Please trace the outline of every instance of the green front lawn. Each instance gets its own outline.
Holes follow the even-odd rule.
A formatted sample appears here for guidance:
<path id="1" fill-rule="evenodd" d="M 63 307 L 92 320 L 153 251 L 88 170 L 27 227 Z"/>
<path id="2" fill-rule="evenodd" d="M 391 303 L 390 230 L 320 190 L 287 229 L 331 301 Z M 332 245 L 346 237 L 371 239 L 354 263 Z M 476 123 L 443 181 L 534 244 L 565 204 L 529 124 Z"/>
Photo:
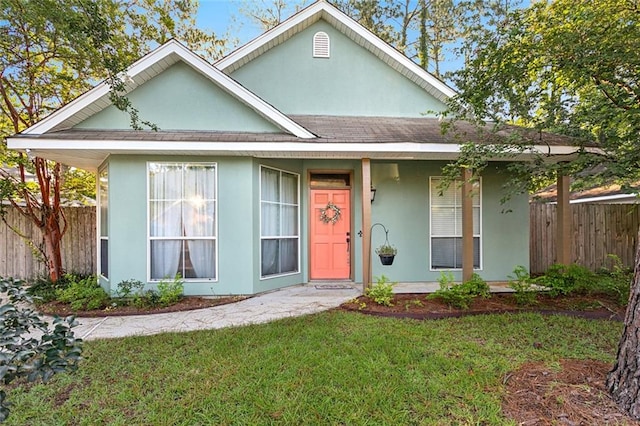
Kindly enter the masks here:
<path id="1" fill-rule="evenodd" d="M 9 398 L 14 404 L 7 424 L 23 425 L 112 424 L 128 425 L 261 424 L 365 424 L 369 425 L 390 424 L 512 424 L 501 416 L 500 402 L 505 374 L 526 361 L 555 361 L 561 358 L 597 359 L 612 363 L 622 327 L 620 323 L 531 314 L 475 316 L 458 319 L 423 321 L 388 319 L 336 311 L 241 328 L 86 342 L 84 354 L 85 359 L 77 373 L 57 375 L 48 385 L 24 386 L 9 390 Z"/>

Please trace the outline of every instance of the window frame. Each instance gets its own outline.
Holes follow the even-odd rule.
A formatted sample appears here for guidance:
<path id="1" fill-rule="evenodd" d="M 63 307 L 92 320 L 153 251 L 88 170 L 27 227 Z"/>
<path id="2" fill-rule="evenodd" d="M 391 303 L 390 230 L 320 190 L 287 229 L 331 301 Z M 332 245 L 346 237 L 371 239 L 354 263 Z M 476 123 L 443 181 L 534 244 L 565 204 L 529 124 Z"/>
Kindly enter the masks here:
<path id="1" fill-rule="evenodd" d="M 98 231 L 97 233 L 98 244 L 97 251 L 98 263 L 97 267 L 99 276 L 109 282 L 109 199 L 109 172 L 108 165 L 98 170 L 97 177 L 97 197 L 98 201 L 97 216 Z M 103 241 L 106 241 L 106 271 L 103 271 L 102 265 L 103 261 L 102 257 L 103 253 Z M 106 210 L 106 229 L 103 229 L 102 215 L 103 207 L 103 203 Z M 102 180 L 104 174 L 107 187 L 103 189 Z M 105 196 L 105 200 L 103 200 L 103 195 Z M 106 200 L 106 204 L 102 202 Z"/>
<path id="2" fill-rule="evenodd" d="M 219 258 L 219 243 L 218 239 L 219 231 L 219 203 L 218 180 L 218 163 L 206 161 L 147 161 L 146 166 L 146 191 L 147 213 L 146 224 L 147 244 L 147 264 L 146 266 L 148 282 L 157 283 L 161 282 L 164 278 L 152 278 L 151 251 L 151 241 L 166 240 L 171 241 L 176 240 L 180 241 L 195 240 L 211 240 L 215 242 L 215 278 L 187 278 L 181 275 L 181 280 L 186 283 L 192 282 L 196 283 L 200 282 L 213 283 L 218 282 L 220 273 L 219 269 L 220 265 Z M 214 236 L 198 237 L 152 237 L 150 224 L 151 216 L 151 209 L 152 201 L 159 201 L 151 199 L 150 188 L 151 179 L 150 174 L 150 170 L 151 166 L 156 164 L 161 165 L 180 165 L 184 171 L 184 167 L 194 165 L 213 166 L 214 170 L 214 186 L 215 196 L 214 200 L 206 199 L 214 202 L 214 215 L 215 219 L 214 232 Z M 184 172 L 180 181 L 184 188 Z"/>
<path id="3" fill-rule="evenodd" d="M 259 273 L 261 281 L 270 279 L 295 275 L 301 273 L 301 213 L 300 174 L 291 171 L 264 165 L 260 165 L 259 170 L 259 192 L 258 196 L 259 212 Z M 262 169 L 267 169 L 277 171 L 281 177 L 283 173 L 296 176 L 296 190 L 297 204 L 294 205 L 280 202 L 276 203 L 280 206 L 295 206 L 297 209 L 297 236 L 286 236 L 282 235 L 278 236 L 263 237 L 262 202 L 263 204 L 262 191 Z M 263 275 L 262 270 L 262 241 L 265 239 L 271 240 L 292 239 L 297 239 L 297 250 L 296 271 L 267 275 Z M 280 185 L 279 192 L 281 195 L 282 189 L 282 179 L 280 179 Z M 275 202 L 265 201 L 271 203 Z"/>
<path id="4" fill-rule="evenodd" d="M 434 268 L 433 263 L 433 238 L 458 238 L 462 239 L 462 229 L 460 229 L 460 235 L 443 235 L 433 236 L 433 209 L 434 205 L 433 200 L 434 196 L 438 196 L 436 191 L 433 185 L 434 181 L 443 181 L 443 176 L 430 176 L 429 179 L 429 268 L 430 272 L 447 271 L 461 271 L 463 268 L 450 267 L 452 268 Z M 478 194 L 478 205 L 474 204 L 473 209 L 478 208 L 478 233 L 473 233 L 473 239 L 478 238 L 478 243 L 479 251 L 478 255 L 479 259 L 478 266 L 473 268 L 474 271 L 483 271 L 483 238 L 482 234 L 483 196 L 483 191 L 482 176 L 478 180 L 479 189 Z M 459 189 L 454 192 L 455 196 L 454 204 L 451 207 L 462 210 L 461 195 L 461 180 L 457 179 L 450 184 Z M 456 223 L 454 217 L 454 224 Z"/>

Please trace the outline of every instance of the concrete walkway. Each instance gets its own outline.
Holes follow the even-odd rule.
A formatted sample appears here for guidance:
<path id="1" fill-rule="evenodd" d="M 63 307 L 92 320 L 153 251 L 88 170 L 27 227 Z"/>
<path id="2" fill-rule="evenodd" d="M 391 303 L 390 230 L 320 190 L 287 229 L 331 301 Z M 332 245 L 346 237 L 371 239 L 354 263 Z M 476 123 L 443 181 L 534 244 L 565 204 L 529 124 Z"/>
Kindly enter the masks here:
<path id="1" fill-rule="evenodd" d="M 180 312 L 132 316 L 118 316 L 91 318 L 82 317 L 77 319 L 80 325 L 74 328 L 77 337 L 87 340 L 122 337 L 138 335 L 150 335 L 168 332 L 180 332 L 223 328 L 268 322 L 282 318 L 305 315 L 328 310 L 356 297 L 361 294 L 361 285 L 348 285 L 310 284 L 285 288 L 263 294 L 238 302 L 210 308 Z"/>
<path id="2" fill-rule="evenodd" d="M 282 318 L 305 315 L 324 311 L 335 307 L 362 294 L 361 284 L 348 283 L 341 284 L 311 284 L 289 287 L 258 295 L 242 301 L 210 308 L 180 312 L 130 316 L 116 316 L 92 318 L 83 317 L 77 318 L 80 325 L 74 328 L 77 337 L 87 340 L 143 335 L 150 335 L 168 332 L 180 332 L 223 328 L 268 322 Z M 440 287 L 437 283 L 399 283 L 394 288 L 394 293 L 432 293 Z M 502 285 L 491 285 L 491 292 L 513 291 Z"/>

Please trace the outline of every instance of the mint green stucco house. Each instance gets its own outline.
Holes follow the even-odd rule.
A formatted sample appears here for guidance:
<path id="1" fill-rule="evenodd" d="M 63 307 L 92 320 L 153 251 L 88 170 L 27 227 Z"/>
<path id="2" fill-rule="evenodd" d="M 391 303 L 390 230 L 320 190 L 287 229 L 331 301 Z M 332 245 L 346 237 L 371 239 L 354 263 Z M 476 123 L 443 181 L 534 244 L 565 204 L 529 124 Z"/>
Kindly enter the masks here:
<path id="1" fill-rule="evenodd" d="M 437 190 L 441 167 L 459 153 L 457 142 L 442 135 L 436 112 L 444 110 L 446 100 L 454 91 L 325 1 L 319 1 L 212 65 L 173 40 L 134 63 L 126 72 L 128 96 L 143 118 L 157 125 L 160 130 L 131 130 L 128 116 L 110 105 L 108 84 L 103 83 L 10 140 L 8 146 L 77 167 L 96 170 L 99 176 L 98 271 L 102 285 L 113 292 L 122 280 L 136 279 L 152 285 L 179 272 L 184 279 L 186 295 L 252 294 L 286 286 L 317 281 L 363 282 L 369 271 L 369 237 L 374 248 L 386 240 L 380 222 L 389 230 L 388 239 L 399 251 L 392 266 L 382 266 L 376 258 L 371 261 L 373 277 L 382 274 L 401 282 L 434 282 L 443 271 L 453 271 L 459 280 L 462 261 L 461 192 L 453 187 L 440 197 Z M 516 265 L 529 264 L 528 197 L 513 197 L 507 206 L 501 205 L 502 164 L 496 162 L 476 185 L 473 198 L 473 269 L 487 281 L 503 281 Z M 544 140 L 545 149 L 562 154 L 573 148 Z"/>

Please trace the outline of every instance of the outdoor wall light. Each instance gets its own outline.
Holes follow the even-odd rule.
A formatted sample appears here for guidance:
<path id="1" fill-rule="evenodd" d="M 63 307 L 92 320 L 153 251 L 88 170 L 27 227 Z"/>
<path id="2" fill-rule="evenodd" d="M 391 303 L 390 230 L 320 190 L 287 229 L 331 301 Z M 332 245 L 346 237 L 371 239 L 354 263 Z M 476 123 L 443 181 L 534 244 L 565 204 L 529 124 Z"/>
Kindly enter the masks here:
<path id="1" fill-rule="evenodd" d="M 372 204 L 375 200 L 376 194 L 377 189 L 372 185 L 370 190 L 371 192 L 371 202 Z"/>

